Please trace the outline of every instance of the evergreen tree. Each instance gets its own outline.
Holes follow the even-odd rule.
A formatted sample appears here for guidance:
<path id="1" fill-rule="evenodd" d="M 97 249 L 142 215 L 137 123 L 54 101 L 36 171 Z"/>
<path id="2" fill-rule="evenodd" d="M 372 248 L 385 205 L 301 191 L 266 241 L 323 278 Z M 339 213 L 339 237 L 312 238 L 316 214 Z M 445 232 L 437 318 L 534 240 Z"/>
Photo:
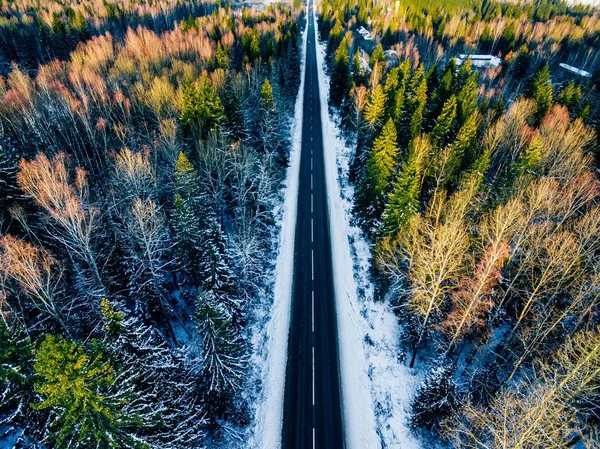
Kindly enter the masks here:
<path id="1" fill-rule="evenodd" d="M 121 367 L 118 385 L 120 391 L 128 390 L 135 392 L 136 399 L 127 405 L 126 412 L 131 416 L 136 415 L 140 417 L 138 428 L 151 447 L 174 449 L 182 447 L 202 447 L 205 438 L 206 412 L 197 380 L 200 360 L 189 348 L 171 349 L 156 329 L 140 323 L 136 317 L 127 316 L 120 305 L 104 299 L 99 302 L 102 315 L 101 337 L 105 351 L 115 366 Z"/>
<path id="2" fill-rule="evenodd" d="M 451 414 L 458 405 L 458 401 L 455 383 L 453 377 L 456 368 L 455 365 L 440 365 L 433 368 L 427 375 L 425 379 L 421 384 L 412 405 L 412 409 L 411 426 L 431 429 L 439 427 L 443 420 L 450 416 Z"/>
<path id="3" fill-rule="evenodd" d="M 210 79 L 207 75 L 202 75 L 197 84 L 188 81 L 183 89 L 181 120 L 184 124 L 193 129 L 200 131 L 200 135 L 204 136 L 209 132 L 219 126 L 225 118 L 225 111 L 220 98 Z"/>
<path id="4" fill-rule="evenodd" d="M 358 49 L 354 54 L 352 62 L 352 83 L 356 85 L 362 85 L 366 83 L 365 69 L 363 69 L 361 62 L 360 53 Z"/>
<path id="5" fill-rule="evenodd" d="M 537 105 L 536 116 L 539 121 L 548 111 L 552 105 L 553 95 L 553 87 L 550 80 L 551 74 L 548 66 L 545 63 L 537 72 L 532 81 L 531 90 L 532 96 Z"/>
<path id="6" fill-rule="evenodd" d="M 381 126 L 385 116 L 386 100 L 386 96 L 381 85 L 377 85 L 371 93 L 369 101 L 365 107 L 364 118 L 366 123 L 371 130 L 376 130 Z"/>
<path id="7" fill-rule="evenodd" d="M 201 286 L 207 292 L 211 291 L 219 303 L 226 305 L 228 311 L 236 322 L 242 319 L 243 312 L 237 289 L 237 278 L 232 267 L 234 266 L 227 247 L 227 242 L 220 225 L 216 219 L 212 218 L 207 228 L 203 234 L 203 242 L 204 248 L 199 269 L 201 280 Z"/>
<path id="8" fill-rule="evenodd" d="M 530 143 L 527 147 L 521 154 L 518 161 L 515 163 L 515 167 L 513 171 L 517 177 L 527 174 L 535 176 L 540 175 L 539 171 L 540 167 L 539 166 L 542 159 L 543 143 L 543 138 L 538 134 Z"/>
<path id="9" fill-rule="evenodd" d="M 383 48 L 380 42 L 378 44 L 371 55 L 370 59 L 370 63 L 372 67 L 377 63 L 384 61 L 385 57 Z"/>
<path id="10" fill-rule="evenodd" d="M 397 136 L 397 132 L 394 124 L 392 120 L 388 119 L 380 135 L 375 141 L 367 162 L 364 175 L 358 187 L 356 203 L 356 209 L 370 233 L 370 228 L 381 215 L 384 206 L 385 196 L 391 178 L 394 172 L 398 157 Z"/>
<path id="11" fill-rule="evenodd" d="M 406 144 L 421 134 L 427 98 L 427 84 L 425 76 L 424 68 L 421 64 L 416 70 L 411 79 L 409 86 L 406 105 L 406 112 L 403 114 L 406 121 L 402 124 L 400 135 L 403 139 L 400 144 Z"/>
<path id="12" fill-rule="evenodd" d="M 0 416 L 3 416 L 3 424 L 27 425 L 28 415 L 30 410 L 28 402 L 31 385 L 33 378 L 33 349 L 29 337 L 18 327 L 9 328 L 4 321 L 0 319 Z"/>
<path id="13" fill-rule="evenodd" d="M 392 186 L 391 192 L 383 214 L 384 229 L 385 235 L 393 235 L 401 230 L 408 224 L 410 220 L 419 210 L 420 204 L 419 199 L 422 181 L 426 162 L 431 151 L 431 147 L 429 142 L 426 137 L 420 137 L 413 140 L 410 145 L 408 157 L 402 166 Z"/>
<path id="14" fill-rule="evenodd" d="M 458 126 L 462 126 L 468 118 L 477 108 L 478 94 L 477 73 L 474 73 L 467 77 L 457 95 L 457 122 Z"/>
<path id="15" fill-rule="evenodd" d="M 572 117 L 577 116 L 580 108 L 580 104 L 582 96 L 581 87 L 574 82 L 571 82 L 564 86 L 556 98 L 558 103 L 567 107 Z"/>
<path id="16" fill-rule="evenodd" d="M 112 448 L 143 448 L 148 446 L 142 441 L 131 432 L 139 423 L 139 416 L 124 414 L 124 405 L 134 399 L 130 391 L 114 391 L 113 387 L 117 377 L 113 367 L 106 359 L 103 353 L 96 346 L 88 354 L 80 344 L 66 340 L 60 336 L 47 334 L 36 351 L 34 367 L 37 378 L 34 388 L 42 399 L 33 405 L 37 410 L 50 410 L 50 428 L 54 430 L 50 435 L 58 447 L 70 449 L 95 447 Z"/>
<path id="17" fill-rule="evenodd" d="M 456 90 L 457 85 L 456 64 L 455 60 L 453 57 L 445 68 L 442 74 L 439 85 L 432 93 L 430 99 L 429 111 L 426 129 L 430 129 L 434 126 L 436 118 L 441 114 L 444 106 Z"/>
<path id="18" fill-rule="evenodd" d="M 333 105 L 339 107 L 342 103 L 349 88 L 349 55 L 351 38 L 351 33 L 348 32 L 340 44 L 335 53 L 331 78 L 332 82 L 330 90 L 330 100 Z"/>
<path id="19" fill-rule="evenodd" d="M 230 60 L 228 52 L 221 44 L 218 44 L 215 55 L 215 67 L 227 70 L 230 68 Z"/>
<path id="20" fill-rule="evenodd" d="M 194 199 L 199 197 L 200 183 L 196 170 L 186 155 L 182 152 L 180 152 L 175 167 L 175 190 L 182 198 L 189 199 Z"/>
<path id="21" fill-rule="evenodd" d="M 199 226 L 200 222 L 189 199 L 184 199 L 180 194 L 176 194 L 174 200 L 172 215 L 173 243 L 173 249 L 176 259 L 175 264 L 186 276 L 186 278 L 197 284 L 200 280 L 198 277 L 198 268 L 200 264 L 202 248 L 202 233 Z"/>
<path id="22" fill-rule="evenodd" d="M 231 393 L 240 388 L 247 361 L 245 353 L 245 344 L 229 312 L 212 290 L 201 292 L 197 300 L 195 317 L 199 334 L 202 340 L 203 372 L 207 386 L 208 392 L 219 395 Z"/>
<path id="23" fill-rule="evenodd" d="M 456 127 L 457 102 L 455 96 L 451 95 L 444 105 L 442 110 L 431 133 L 431 140 L 433 145 L 439 148 L 446 146 L 452 138 Z"/>
<path id="24" fill-rule="evenodd" d="M 278 119 L 275 99 L 272 86 L 266 77 L 260 89 L 260 137 L 259 135 L 260 144 L 266 154 L 274 157 L 276 161 L 283 165 L 287 164 L 287 154 L 285 145 L 285 141 L 282 137 L 282 133 L 280 129 L 280 124 Z"/>

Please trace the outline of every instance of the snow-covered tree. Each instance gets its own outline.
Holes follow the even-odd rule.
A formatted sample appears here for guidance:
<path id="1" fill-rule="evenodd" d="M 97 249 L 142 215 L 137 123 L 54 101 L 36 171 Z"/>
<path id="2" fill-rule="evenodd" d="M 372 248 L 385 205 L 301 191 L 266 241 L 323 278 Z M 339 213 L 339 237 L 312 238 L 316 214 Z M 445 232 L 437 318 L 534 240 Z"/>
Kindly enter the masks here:
<path id="1" fill-rule="evenodd" d="M 247 361 L 245 354 L 245 343 L 240 334 L 238 326 L 232 321 L 231 315 L 227 308 L 211 290 L 200 292 L 196 304 L 196 312 L 195 316 L 198 331 L 202 341 L 203 371 L 208 390 L 217 394 L 225 394 L 233 392 L 240 388 L 242 379 Z"/>
<path id="2" fill-rule="evenodd" d="M 458 401 L 456 389 L 456 384 L 453 378 L 456 367 L 453 365 L 447 365 L 441 364 L 434 367 L 430 370 L 421 384 L 412 403 L 412 408 L 411 425 L 415 427 L 420 427 L 428 429 L 437 428 L 444 419 L 448 418 L 457 406 Z"/>

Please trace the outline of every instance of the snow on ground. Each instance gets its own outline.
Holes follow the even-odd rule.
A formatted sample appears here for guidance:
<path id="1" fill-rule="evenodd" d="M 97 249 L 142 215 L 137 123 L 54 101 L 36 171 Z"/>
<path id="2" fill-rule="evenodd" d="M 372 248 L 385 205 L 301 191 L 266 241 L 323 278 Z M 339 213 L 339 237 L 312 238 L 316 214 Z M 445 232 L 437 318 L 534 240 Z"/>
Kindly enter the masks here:
<path id="1" fill-rule="evenodd" d="M 291 310 L 294 246 L 299 180 L 301 140 L 303 113 L 305 59 L 307 36 L 307 26 L 303 33 L 301 65 L 301 81 L 295 107 L 289 167 L 287 171 L 285 185 L 285 198 L 282 210 L 276 214 L 280 219 L 279 252 L 277 256 L 275 274 L 274 299 L 269 320 L 261 335 L 256 336 L 252 344 L 262 346 L 251 362 L 260 366 L 263 372 L 262 379 L 263 388 L 259 397 L 255 415 L 255 427 L 248 446 L 254 448 L 274 449 L 281 446 L 285 376 L 287 361 L 287 349 Z"/>
<path id="2" fill-rule="evenodd" d="M 319 42 L 317 54 L 324 140 L 326 176 L 332 245 L 340 347 L 340 357 L 344 419 L 347 448 L 352 449 L 373 449 L 378 447 L 411 449 L 423 446 L 410 432 L 407 421 L 411 400 L 422 378 L 422 373 L 409 369 L 400 359 L 401 350 L 398 338 L 402 331 L 394 314 L 384 302 L 374 302 L 372 284 L 369 278 L 370 258 L 370 246 L 357 227 L 350 225 L 350 220 L 354 190 L 348 182 L 348 170 L 352 151 L 344 143 L 335 120 L 328 113 L 327 102 L 329 87 L 329 78 L 324 74 L 325 47 Z"/>

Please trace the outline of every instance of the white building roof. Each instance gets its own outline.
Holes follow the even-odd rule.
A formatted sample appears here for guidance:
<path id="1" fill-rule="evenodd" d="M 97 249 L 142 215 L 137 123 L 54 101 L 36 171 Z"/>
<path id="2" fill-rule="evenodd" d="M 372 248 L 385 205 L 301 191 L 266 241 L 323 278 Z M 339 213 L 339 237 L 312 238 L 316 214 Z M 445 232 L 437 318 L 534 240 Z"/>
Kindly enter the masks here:
<path id="1" fill-rule="evenodd" d="M 591 77 L 591 73 L 590 73 L 586 71 L 575 67 L 564 63 L 560 63 L 559 66 L 571 72 L 580 76 L 588 78 Z"/>
<path id="2" fill-rule="evenodd" d="M 492 55 L 474 54 L 473 55 L 459 54 L 457 60 L 457 65 L 462 65 L 467 59 L 471 59 L 472 65 L 479 68 L 498 67 L 502 65 L 502 59 Z"/>

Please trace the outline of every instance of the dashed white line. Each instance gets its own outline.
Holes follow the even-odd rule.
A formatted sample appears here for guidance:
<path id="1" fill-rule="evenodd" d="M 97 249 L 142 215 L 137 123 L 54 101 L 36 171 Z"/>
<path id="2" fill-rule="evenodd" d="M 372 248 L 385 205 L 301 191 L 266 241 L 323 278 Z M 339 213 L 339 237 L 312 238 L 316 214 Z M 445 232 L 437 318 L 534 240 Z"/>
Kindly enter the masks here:
<path id="1" fill-rule="evenodd" d="M 311 243 L 314 243 L 314 225 L 313 218 L 311 218 Z M 311 211 L 312 213 L 312 209 L 311 207 Z"/>
<path id="2" fill-rule="evenodd" d="M 313 199 L 313 195 L 311 192 L 311 213 L 315 212 L 313 210 L 314 203 L 313 205 L 314 202 Z M 313 220 L 311 217 L 311 225 L 312 227 L 312 222 Z"/>
<path id="3" fill-rule="evenodd" d="M 311 173 L 311 192 L 313 189 L 313 173 Z"/>
<path id="4" fill-rule="evenodd" d="M 315 374 L 314 376 L 315 370 L 315 364 L 314 359 L 315 361 L 314 352 L 314 345 L 312 348 L 312 404 L 314 407 L 315 403 Z"/>
<path id="5" fill-rule="evenodd" d="M 311 301 L 311 305 L 312 327 L 312 331 L 314 334 L 314 290 L 310 293 L 312 294 Z"/>
<path id="6" fill-rule="evenodd" d="M 311 273 L 312 279 L 314 282 L 314 250 L 311 249 Z"/>

